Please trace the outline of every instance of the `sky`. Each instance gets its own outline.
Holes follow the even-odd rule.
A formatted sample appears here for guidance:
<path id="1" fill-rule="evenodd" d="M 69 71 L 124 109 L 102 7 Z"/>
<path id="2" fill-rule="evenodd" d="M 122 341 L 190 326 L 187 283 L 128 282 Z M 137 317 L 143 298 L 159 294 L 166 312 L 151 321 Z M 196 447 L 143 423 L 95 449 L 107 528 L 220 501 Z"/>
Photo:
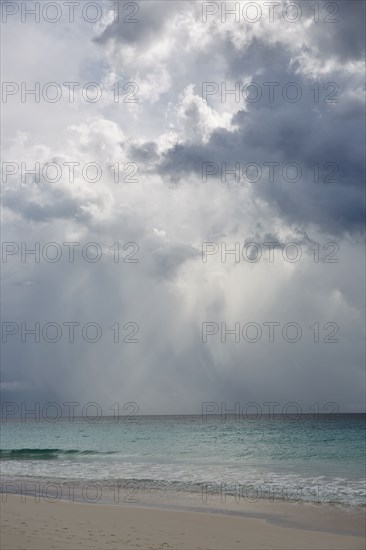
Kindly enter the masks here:
<path id="1" fill-rule="evenodd" d="M 2 2 L 2 351 L 1 390 L 3 402 L 34 404 L 76 402 L 82 404 L 96 402 L 106 412 L 114 404 L 136 403 L 140 414 L 199 414 L 208 401 L 230 409 L 256 403 L 266 413 L 269 403 L 277 403 L 277 413 L 291 406 L 303 412 L 333 410 L 348 412 L 365 410 L 365 347 L 364 158 L 365 136 L 364 101 L 365 1 L 309 2 L 216 2 L 147 0 L 134 2 L 48 2 Z"/>

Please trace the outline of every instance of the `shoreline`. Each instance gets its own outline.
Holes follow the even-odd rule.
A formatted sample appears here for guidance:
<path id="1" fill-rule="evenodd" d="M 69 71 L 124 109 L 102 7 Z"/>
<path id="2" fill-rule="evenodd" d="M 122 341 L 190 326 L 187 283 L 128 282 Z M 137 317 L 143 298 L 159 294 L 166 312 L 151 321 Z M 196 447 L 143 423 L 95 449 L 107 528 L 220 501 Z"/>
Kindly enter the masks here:
<path id="1" fill-rule="evenodd" d="M 58 479 L 45 481 L 40 478 L 22 479 L 0 481 L 0 500 L 5 504 L 9 495 L 18 495 L 22 503 L 31 502 L 37 504 L 42 501 L 51 503 L 60 502 L 90 505 L 154 509 L 164 511 L 196 512 L 234 517 L 263 519 L 276 525 L 287 527 L 293 526 L 312 530 L 316 524 L 316 530 L 327 532 L 331 528 L 333 533 L 365 536 L 366 526 L 366 506 L 357 504 L 346 504 L 342 502 L 307 501 L 302 499 L 268 498 L 251 498 L 243 497 L 239 499 L 233 494 L 225 494 L 224 499 L 222 494 L 196 491 L 175 490 L 170 487 L 165 489 L 141 487 L 138 483 L 111 483 L 68 481 Z M 364 525 L 361 530 L 354 526 L 348 531 L 334 523 L 332 517 L 365 517 Z M 324 517 L 326 515 L 329 521 L 321 526 L 317 520 L 319 513 Z M 301 521 L 298 516 L 299 509 L 303 513 Z"/>
<path id="2" fill-rule="evenodd" d="M 309 492 L 304 496 L 301 492 L 301 487 L 290 488 L 279 484 L 273 484 L 277 491 L 271 490 L 271 484 L 255 485 L 250 483 L 244 484 L 233 484 L 210 482 L 202 482 L 190 487 L 172 483 L 162 484 L 157 479 L 154 483 L 147 484 L 145 479 L 120 479 L 112 480 L 69 478 L 59 477 L 55 478 L 31 476 L 14 477 L 3 474 L 0 478 L 0 493 L 22 494 L 32 496 L 55 498 L 61 500 L 98 503 L 102 504 L 137 503 L 136 496 L 143 494 L 166 495 L 176 495 L 177 499 L 185 501 L 185 497 L 192 497 L 197 502 L 205 503 L 215 501 L 240 503 L 245 502 L 254 503 L 259 502 L 272 504 L 275 502 L 297 504 L 324 505 L 339 507 L 346 509 L 366 509 L 366 500 L 360 498 L 360 502 L 349 501 L 339 498 L 334 487 L 327 483 L 313 488 L 312 499 Z M 88 496 L 89 490 L 95 498 Z"/>
<path id="3" fill-rule="evenodd" d="M 232 504 L 225 508 L 216 504 L 205 508 L 203 504 L 195 509 L 174 508 L 176 495 L 170 495 L 170 500 L 157 502 L 156 495 L 154 505 L 149 495 L 134 505 L 124 503 L 112 504 L 58 500 L 53 502 L 43 499 L 26 498 L 23 503 L 21 495 L 3 493 L 1 507 L 2 546 L 5 550 L 47 548 L 67 549 L 82 548 L 156 549 L 160 548 L 173 549 L 245 549 L 256 550 L 315 549 L 349 550 L 365 548 L 365 510 L 347 510 L 327 504 L 289 503 L 243 503 L 235 508 Z M 52 533 L 56 535 L 51 545 Z"/>

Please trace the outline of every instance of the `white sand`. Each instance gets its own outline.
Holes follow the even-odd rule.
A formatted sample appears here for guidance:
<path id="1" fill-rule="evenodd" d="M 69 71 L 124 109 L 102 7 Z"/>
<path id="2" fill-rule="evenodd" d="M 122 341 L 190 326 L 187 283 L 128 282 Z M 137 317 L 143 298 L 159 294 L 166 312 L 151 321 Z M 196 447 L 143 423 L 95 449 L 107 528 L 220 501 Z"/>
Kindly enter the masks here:
<path id="1" fill-rule="evenodd" d="M 358 510 L 357 517 L 351 512 L 324 506 L 311 508 L 301 505 L 288 504 L 291 508 L 292 520 L 298 516 L 300 525 L 304 519 L 303 515 L 315 513 L 318 521 L 313 523 L 313 529 L 289 527 L 262 519 L 201 512 L 177 511 L 119 505 L 90 504 L 60 501 L 50 503 L 44 500 L 38 502 L 28 497 L 24 503 L 19 495 L 2 495 L 4 501 L 1 505 L 1 550 L 16 549 L 81 549 L 85 548 L 116 549 L 235 549 L 297 549 L 306 550 L 337 549 L 348 550 L 365 548 L 365 537 L 317 530 L 322 523 L 323 512 L 326 525 L 334 513 L 334 523 L 345 532 L 352 532 L 355 526 L 362 527 L 363 517 Z M 258 513 L 266 511 L 261 504 L 256 504 L 254 508 Z M 272 506 L 281 507 L 281 503 Z M 286 513 L 286 507 L 281 509 Z"/>

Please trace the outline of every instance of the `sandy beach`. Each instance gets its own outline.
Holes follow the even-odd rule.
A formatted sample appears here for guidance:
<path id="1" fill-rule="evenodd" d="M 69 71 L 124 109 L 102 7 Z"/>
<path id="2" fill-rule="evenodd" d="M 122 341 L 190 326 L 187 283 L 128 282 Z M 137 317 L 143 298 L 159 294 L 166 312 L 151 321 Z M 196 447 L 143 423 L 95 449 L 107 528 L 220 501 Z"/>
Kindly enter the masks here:
<path id="1" fill-rule="evenodd" d="M 360 510 L 353 512 L 338 508 L 276 503 L 275 505 L 257 503 L 253 505 L 249 503 L 242 509 L 243 515 L 230 515 L 219 510 L 215 512 L 170 510 L 119 505 L 89 504 L 63 501 L 49 502 L 28 498 L 23 502 L 20 495 L 2 495 L 1 507 L 1 550 L 20 549 L 72 549 L 87 548 L 110 549 L 211 549 L 279 549 L 319 550 L 324 549 L 341 550 L 364 549 L 365 540 L 362 530 L 364 525 L 363 514 Z"/>

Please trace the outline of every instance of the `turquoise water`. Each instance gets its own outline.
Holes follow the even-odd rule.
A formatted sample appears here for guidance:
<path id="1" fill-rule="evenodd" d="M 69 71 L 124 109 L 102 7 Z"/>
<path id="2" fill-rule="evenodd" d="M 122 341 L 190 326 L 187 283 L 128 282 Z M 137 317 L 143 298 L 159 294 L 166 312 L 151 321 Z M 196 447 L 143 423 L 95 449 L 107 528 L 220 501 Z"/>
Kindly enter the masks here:
<path id="1" fill-rule="evenodd" d="M 211 416 L 206 421 L 200 416 L 157 416 L 122 419 L 102 417 L 94 421 L 83 419 L 48 421 L 19 421 L 3 422 L 1 428 L 1 470 L 3 483 L 9 480 L 51 480 L 106 483 L 117 482 L 135 482 L 140 488 L 181 490 L 193 492 L 203 490 L 214 491 L 223 486 L 227 494 L 239 492 L 265 498 L 269 493 L 275 498 L 359 505 L 365 505 L 365 415 L 336 415 L 322 418 L 305 415 L 296 420 L 282 416 L 257 419 Z"/>

